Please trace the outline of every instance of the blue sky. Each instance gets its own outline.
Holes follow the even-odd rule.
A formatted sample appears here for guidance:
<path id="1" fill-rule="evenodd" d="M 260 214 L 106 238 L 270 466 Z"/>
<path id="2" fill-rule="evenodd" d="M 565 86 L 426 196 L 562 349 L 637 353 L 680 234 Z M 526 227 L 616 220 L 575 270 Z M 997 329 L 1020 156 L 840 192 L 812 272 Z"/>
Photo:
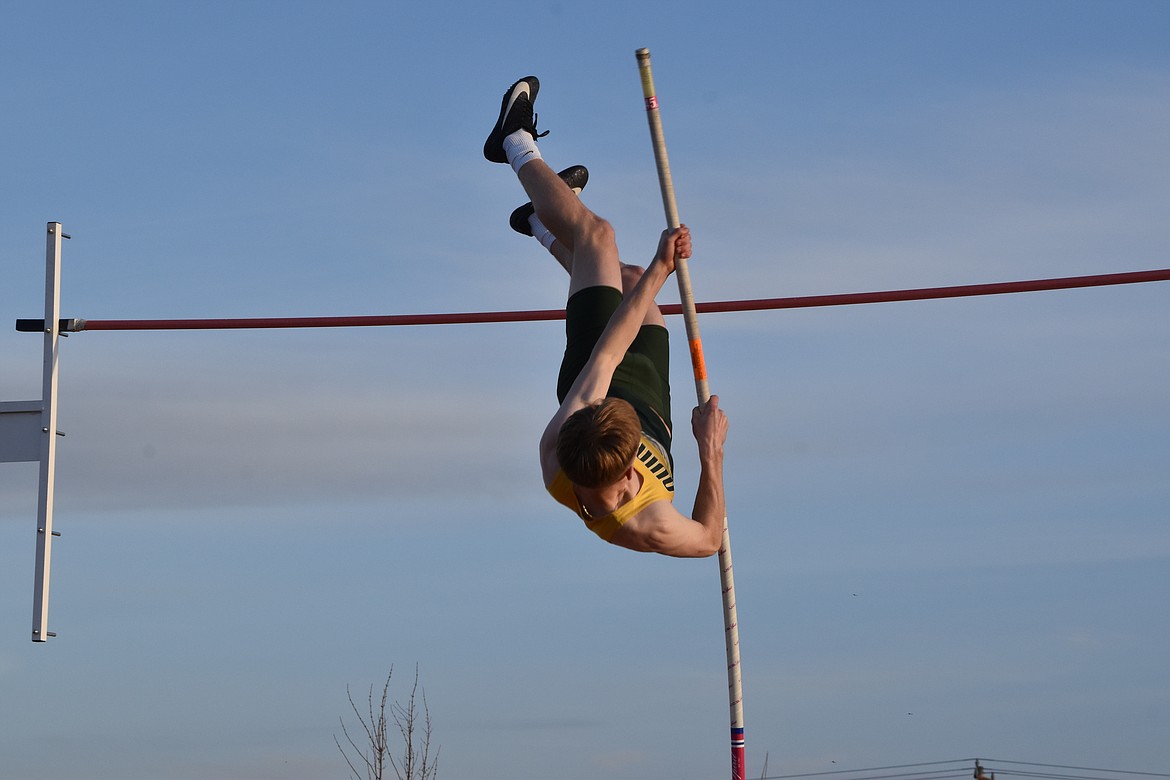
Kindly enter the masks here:
<path id="1" fill-rule="evenodd" d="M 541 147 L 551 165 L 588 164 L 587 203 L 614 223 L 625 260 L 646 261 L 664 223 L 633 51 L 651 48 L 681 215 L 696 235 L 691 275 L 699 300 L 776 297 L 1133 271 L 1170 266 L 1170 6 L 1157 2 L 947 2 L 545 3 L 518 11 L 488 3 L 0 3 L 0 175 L 7 195 L 0 213 L 0 400 L 23 400 L 39 394 L 41 339 L 12 331 L 12 320 L 41 314 L 45 222 L 65 224 L 63 314 L 92 319 L 424 313 L 561 307 L 566 279 L 538 245 L 509 231 L 506 217 L 525 198 L 510 171 L 479 156 L 504 88 L 519 75 L 539 74 Z M 29 643 L 37 479 L 32 463 L 0 469 L 0 778 L 313 778 L 345 774 L 333 740 L 349 686 L 360 694 L 394 667 L 399 695 L 417 662 L 441 745 L 443 778 L 707 778 L 727 773 L 727 701 L 717 564 L 642 556 L 600 544 L 543 494 L 534 453 L 549 414 L 562 336 L 557 322 L 352 330 L 80 333 L 63 343 L 57 509 L 50 643 Z M 1000 297 L 703 317 L 710 382 L 731 417 L 727 482 L 743 654 L 749 776 L 805 772 L 976 756 L 1153 771 L 1170 767 L 1167 598 L 1170 594 L 1170 344 L 1165 283 Z M 675 419 L 694 405 L 680 320 L 675 320 Z M 687 431 L 676 438 L 680 503 L 690 506 L 697 466 Z"/>

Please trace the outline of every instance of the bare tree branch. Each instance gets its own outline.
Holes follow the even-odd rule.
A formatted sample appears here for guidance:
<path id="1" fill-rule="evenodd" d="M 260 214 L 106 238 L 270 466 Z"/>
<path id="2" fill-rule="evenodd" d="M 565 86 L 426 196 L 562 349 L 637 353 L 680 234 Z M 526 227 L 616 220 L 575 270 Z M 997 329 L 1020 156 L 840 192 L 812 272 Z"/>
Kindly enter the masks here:
<path id="1" fill-rule="evenodd" d="M 393 671 L 392 666 L 386 679 L 379 701 L 375 705 L 374 686 L 369 689 L 366 714 L 359 710 L 347 685 L 347 695 L 351 710 L 365 733 L 365 745 L 359 745 L 350 734 L 344 718 L 340 719 L 341 730 L 349 747 L 348 750 L 334 734 L 334 740 L 355 780 L 363 780 L 363 774 L 359 768 L 364 768 L 364 780 L 386 780 L 385 767 L 387 758 L 398 780 L 434 780 L 437 776 L 439 749 L 431 757 L 432 722 L 424 691 L 419 688 L 419 672 L 416 664 L 414 681 L 406 704 L 390 701 L 389 692 Z M 391 750 L 388 733 L 390 719 L 395 724 L 401 740 L 401 756 L 397 759 Z M 418 702 L 419 695 L 422 700 L 422 709 L 420 714 Z"/>

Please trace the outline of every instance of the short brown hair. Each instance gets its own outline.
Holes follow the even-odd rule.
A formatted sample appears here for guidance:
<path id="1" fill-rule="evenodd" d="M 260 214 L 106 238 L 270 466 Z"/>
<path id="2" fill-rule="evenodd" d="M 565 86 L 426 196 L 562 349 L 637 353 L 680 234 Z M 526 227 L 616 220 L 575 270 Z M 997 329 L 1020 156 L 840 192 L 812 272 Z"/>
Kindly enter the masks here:
<path id="1" fill-rule="evenodd" d="M 582 487 L 595 488 L 615 483 L 633 462 L 641 435 L 641 426 L 636 413 L 628 402 L 615 398 L 605 398 L 574 412 L 563 424 L 558 435 L 556 453 L 559 464 L 571 482 Z"/>

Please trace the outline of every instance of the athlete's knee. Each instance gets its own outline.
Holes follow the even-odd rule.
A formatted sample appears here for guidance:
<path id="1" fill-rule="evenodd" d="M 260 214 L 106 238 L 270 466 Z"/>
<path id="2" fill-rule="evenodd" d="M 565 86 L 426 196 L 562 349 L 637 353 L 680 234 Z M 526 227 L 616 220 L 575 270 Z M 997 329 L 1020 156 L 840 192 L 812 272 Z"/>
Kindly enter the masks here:
<path id="1" fill-rule="evenodd" d="M 616 241 L 613 226 L 606 220 L 590 212 L 582 221 L 576 232 L 576 246 L 588 245 L 595 250 L 612 248 L 616 250 Z"/>
<path id="2" fill-rule="evenodd" d="M 637 284 L 646 269 L 640 266 L 621 263 L 621 276 L 623 293 L 629 294 Z"/>

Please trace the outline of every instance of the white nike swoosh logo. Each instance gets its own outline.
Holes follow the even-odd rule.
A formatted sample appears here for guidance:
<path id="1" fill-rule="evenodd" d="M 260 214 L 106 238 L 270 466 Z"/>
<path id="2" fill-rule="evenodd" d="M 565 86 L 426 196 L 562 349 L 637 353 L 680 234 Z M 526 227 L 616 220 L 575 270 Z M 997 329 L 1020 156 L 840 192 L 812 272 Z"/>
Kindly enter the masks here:
<path id="1" fill-rule="evenodd" d="M 528 85 L 526 81 L 521 81 L 513 90 L 503 114 L 505 117 L 517 99 L 521 96 L 528 96 Z"/>

